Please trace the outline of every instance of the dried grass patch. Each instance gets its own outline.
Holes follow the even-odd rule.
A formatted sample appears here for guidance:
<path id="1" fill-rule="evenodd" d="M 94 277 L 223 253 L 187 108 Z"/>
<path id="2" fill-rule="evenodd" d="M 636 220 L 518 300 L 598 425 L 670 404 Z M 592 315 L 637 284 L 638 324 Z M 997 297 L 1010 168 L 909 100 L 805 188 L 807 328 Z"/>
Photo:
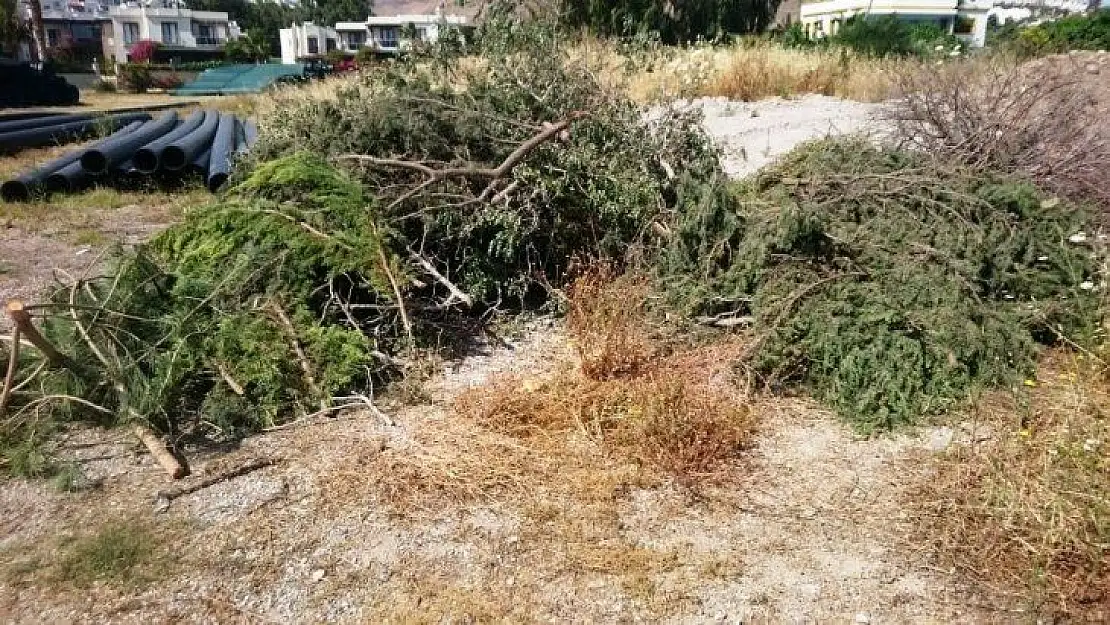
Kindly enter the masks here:
<path id="1" fill-rule="evenodd" d="M 582 437 L 601 452 L 650 466 L 680 480 L 693 481 L 722 469 L 749 443 L 754 427 L 754 415 L 730 372 L 742 348 L 738 342 L 728 341 L 706 347 L 667 352 L 666 347 L 652 339 L 651 325 L 643 309 L 649 293 L 646 281 L 636 277 L 613 278 L 610 272 L 604 271 L 579 278 L 568 290 L 569 309 L 567 324 L 580 359 L 578 368 L 567 368 L 545 381 L 507 375 L 457 398 L 456 411 L 485 429 L 522 440 Z"/>
<path id="2" fill-rule="evenodd" d="M 931 469 L 920 490 L 912 495 L 911 507 L 919 518 L 916 541 L 920 541 L 944 568 L 954 568 L 994 591 L 1011 596 L 1026 607 L 1045 614 L 1105 622 L 1110 616 L 1110 461 L 1107 416 L 1110 412 L 1110 382 L 1103 366 L 1073 353 L 1055 352 L 1042 365 L 1039 381 L 1023 395 L 991 394 L 979 402 L 978 429 L 989 433 L 988 440 L 958 446 L 926 465 Z"/>
<path id="3" fill-rule="evenodd" d="M 772 97 L 787 97 L 803 94 L 816 94 L 841 97 L 862 102 L 880 102 L 889 98 L 894 94 L 895 77 L 917 63 L 911 60 L 870 58 L 843 50 L 794 50 L 771 44 L 734 48 L 716 62 L 715 73 L 699 90 L 698 96 L 722 96 L 737 100 L 751 101 Z"/>

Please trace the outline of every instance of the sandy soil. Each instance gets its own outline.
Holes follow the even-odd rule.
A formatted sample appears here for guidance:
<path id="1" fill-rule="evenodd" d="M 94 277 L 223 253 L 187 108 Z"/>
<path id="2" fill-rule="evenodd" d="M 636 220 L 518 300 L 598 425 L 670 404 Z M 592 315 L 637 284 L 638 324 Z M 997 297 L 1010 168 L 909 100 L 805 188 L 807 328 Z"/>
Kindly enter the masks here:
<path id="1" fill-rule="evenodd" d="M 788 152 L 802 142 L 840 134 L 866 133 L 874 134 L 882 131 L 882 105 L 856 102 L 818 95 L 807 95 L 791 99 L 776 98 L 754 102 L 735 102 L 722 98 L 703 98 L 692 101 L 680 101 L 672 105 L 679 108 L 692 107 L 701 110 L 705 118 L 705 127 L 723 151 L 722 165 L 729 176 L 742 177 L 755 172 L 777 158 Z"/>

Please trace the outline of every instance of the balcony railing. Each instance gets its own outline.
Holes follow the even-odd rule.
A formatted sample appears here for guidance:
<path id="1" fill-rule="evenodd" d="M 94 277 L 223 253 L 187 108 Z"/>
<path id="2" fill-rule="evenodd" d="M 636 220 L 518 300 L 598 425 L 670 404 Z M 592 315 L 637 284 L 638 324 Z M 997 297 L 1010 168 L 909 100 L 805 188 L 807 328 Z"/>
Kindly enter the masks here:
<path id="1" fill-rule="evenodd" d="M 227 39 L 222 37 L 200 36 L 195 37 L 196 45 L 201 46 L 223 46 L 227 41 Z"/>

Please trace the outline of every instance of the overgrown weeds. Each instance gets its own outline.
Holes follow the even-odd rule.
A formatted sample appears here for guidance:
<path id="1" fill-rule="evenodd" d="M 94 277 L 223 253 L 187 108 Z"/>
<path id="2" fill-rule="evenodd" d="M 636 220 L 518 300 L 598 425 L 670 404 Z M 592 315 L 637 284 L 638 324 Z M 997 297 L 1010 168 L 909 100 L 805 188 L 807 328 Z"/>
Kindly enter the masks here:
<path id="1" fill-rule="evenodd" d="M 1110 457 L 1106 417 L 1110 401 L 1104 367 L 1085 355 L 1058 350 L 1045 361 L 1037 380 L 1018 393 L 994 393 L 976 404 L 973 441 L 958 441 L 946 454 L 927 463 L 931 470 L 909 502 L 911 510 L 919 516 L 917 542 L 927 546 L 937 565 L 955 568 L 975 581 L 1010 595 L 1025 608 L 1057 617 L 1101 622 L 1110 617 L 1110 504 Z"/>
<path id="2" fill-rule="evenodd" d="M 80 585 L 89 585 L 97 581 L 125 583 L 137 580 L 143 565 L 151 562 L 159 548 L 157 540 L 147 529 L 137 524 L 120 522 L 103 526 L 92 535 L 80 538 L 66 549 L 66 553 L 59 565 L 60 579 Z"/>

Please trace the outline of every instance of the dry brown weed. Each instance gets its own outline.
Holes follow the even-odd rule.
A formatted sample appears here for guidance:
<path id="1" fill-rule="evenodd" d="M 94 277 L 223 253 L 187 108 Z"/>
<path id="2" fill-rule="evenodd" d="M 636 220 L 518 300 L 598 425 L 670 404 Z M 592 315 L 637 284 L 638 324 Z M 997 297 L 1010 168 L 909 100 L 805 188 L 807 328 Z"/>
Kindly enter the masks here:
<path id="1" fill-rule="evenodd" d="M 573 432 L 586 437 L 600 450 L 649 465 L 681 480 L 693 480 L 724 468 L 750 440 L 755 420 L 745 398 L 738 392 L 730 371 L 741 346 L 729 341 L 708 347 L 669 353 L 651 339 L 650 323 L 644 309 L 649 290 L 645 280 L 634 277 L 613 278 L 609 271 L 599 271 L 583 275 L 570 286 L 567 325 L 581 360 L 577 368 L 565 368 L 547 381 L 512 376 L 500 378 L 485 387 L 464 394 L 456 401 L 456 410 L 485 429 L 521 439 L 564 437 Z"/>
<path id="2" fill-rule="evenodd" d="M 1073 353 L 1051 353 L 1026 395 L 991 394 L 980 401 L 973 440 L 928 463 L 929 472 L 921 489 L 912 495 L 911 508 L 920 518 L 917 539 L 944 568 L 954 567 L 995 592 L 1011 596 L 1038 612 L 1105 622 L 1110 616 L 1110 463 L 1106 415 L 1110 413 L 1110 388 L 1100 365 Z"/>

